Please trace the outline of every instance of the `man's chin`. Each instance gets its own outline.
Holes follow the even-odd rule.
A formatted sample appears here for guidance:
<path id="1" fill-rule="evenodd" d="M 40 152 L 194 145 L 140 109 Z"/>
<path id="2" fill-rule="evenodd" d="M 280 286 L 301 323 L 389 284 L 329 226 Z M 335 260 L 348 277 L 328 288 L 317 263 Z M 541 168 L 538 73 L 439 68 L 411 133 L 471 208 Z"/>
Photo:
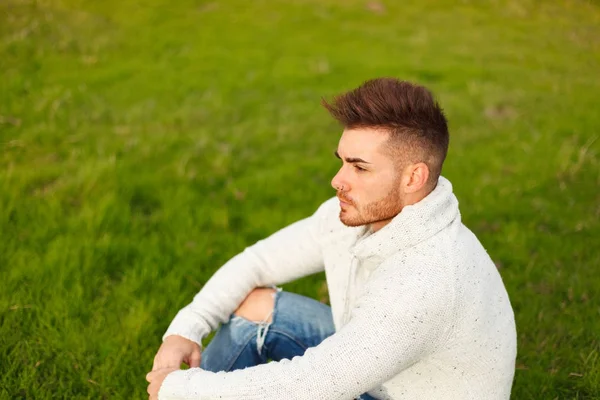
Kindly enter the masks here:
<path id="1" fill-rule="evenodd" d="M 339 217 L 340 221 L 346 226 L 351 227 L 355 227 L 362 226 L 367 224 L 369 223 L 360 220 L 349 217 L 345 211 L 341 211 Z"/>

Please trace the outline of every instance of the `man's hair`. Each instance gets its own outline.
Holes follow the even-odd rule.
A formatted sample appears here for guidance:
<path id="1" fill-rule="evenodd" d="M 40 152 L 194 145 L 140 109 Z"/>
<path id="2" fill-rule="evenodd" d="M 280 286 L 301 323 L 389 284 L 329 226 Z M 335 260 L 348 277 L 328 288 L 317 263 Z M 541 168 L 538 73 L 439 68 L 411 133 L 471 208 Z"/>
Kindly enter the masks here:
<path id="1" fill-rule="evenodd" d="M 330 102 L 323 99 L 322 104 L 336 120 L 348 129 L 363 128 L 383 129 L 390 132 L 389 149 L 401 168 L 409 163 L 424 162 L 430 170 L 428 184 L 433 188 L 437 182 L 448 150 L 449 140 L 447 121 L 443 111 L 429 90 L 422 86 L 392 78 L 377 78 L 366 82 L 355 89 L 337 96 Z"/>

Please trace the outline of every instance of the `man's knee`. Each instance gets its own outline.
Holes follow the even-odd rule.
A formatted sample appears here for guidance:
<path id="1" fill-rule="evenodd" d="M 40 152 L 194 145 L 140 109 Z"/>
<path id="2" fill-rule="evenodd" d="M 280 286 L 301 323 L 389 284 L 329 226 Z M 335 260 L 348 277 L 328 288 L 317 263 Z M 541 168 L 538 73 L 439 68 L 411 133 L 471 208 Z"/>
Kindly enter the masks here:
<path id="1" fill-rule="evenodd" d="M 245 299 L 234 313 L 236 315 L 254 322 L 272 322 L 272 317 L 274 306 L 276 289 L 270 288 L 256 288 Z"/>

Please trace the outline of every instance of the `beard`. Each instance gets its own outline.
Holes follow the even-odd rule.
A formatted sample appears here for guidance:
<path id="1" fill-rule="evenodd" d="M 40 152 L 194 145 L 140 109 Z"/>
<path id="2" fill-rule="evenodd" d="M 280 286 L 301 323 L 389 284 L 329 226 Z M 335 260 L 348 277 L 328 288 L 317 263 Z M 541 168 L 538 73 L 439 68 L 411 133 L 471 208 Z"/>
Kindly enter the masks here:
<path id="1" fill-rule="evenodd" d="M 394 185 L 394 187 L 384 198 L 364 205 L 360 205 L 345 197 L 342 193 L 338 193 L 338 198 L 350 205 L 348 210 L 341 210 L 339 216 L 340 220 L 344 225 L 352 227 L 361 226 L 391 219 L 401 212 L 403 202 L 399 186 Z"/>

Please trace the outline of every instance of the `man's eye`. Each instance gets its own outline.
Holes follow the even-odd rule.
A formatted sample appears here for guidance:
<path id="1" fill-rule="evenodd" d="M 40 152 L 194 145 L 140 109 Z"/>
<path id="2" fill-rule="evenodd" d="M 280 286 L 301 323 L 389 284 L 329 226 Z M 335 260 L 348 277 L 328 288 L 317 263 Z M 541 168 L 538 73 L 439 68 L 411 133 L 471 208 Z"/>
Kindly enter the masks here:
<path id="1" fill-rule="evenodd" d="M 357 165 L 355 165 L 355 169 L 359 172 L 363 172 L 367 170 Z"/>

